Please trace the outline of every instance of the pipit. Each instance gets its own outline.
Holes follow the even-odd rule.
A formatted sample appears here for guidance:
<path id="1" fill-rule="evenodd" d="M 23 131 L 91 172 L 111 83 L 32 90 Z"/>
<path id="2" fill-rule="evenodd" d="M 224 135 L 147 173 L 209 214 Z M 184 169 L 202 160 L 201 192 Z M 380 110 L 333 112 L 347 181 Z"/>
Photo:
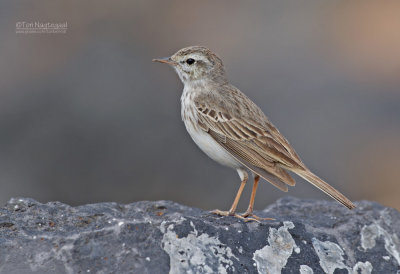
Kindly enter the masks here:
<path id="1" fill-rule="evenodd" d="M 241 179 L 239 190 L 229 211 L 214 210 L 213 213 L 224 216 L 233 216 L 247 220 L 258 220 L 262 219 L 253 214 L 253 206 L 260 176 L 264 179 L 281 190 L 287 192 L 289 186 L 295 186 L 295 181 L 288 172 L 293 172 L 306 180 L 351 210 L 355 205 L 342 194 L 310 171 L 305 165 L 287 140 L 269 120 L 259 107 L 237 88 L 228 82 L 222 61 L 219 57 L 207 48 L 198 46 L 192 46 L 180 50 L 170 57 L 158 59 L 152 61 L 169 64 L 174 68 L 184 85 L 181 101 L 181 116 L 187 130 L 193 140 L 209 157 L 223 165 L 236 169 Z M 248 171 L 253 172 L 254 180 L 250 201 L 246 212 L 242 214 L 236 214 L 237 205 L 248 178 Z"/>

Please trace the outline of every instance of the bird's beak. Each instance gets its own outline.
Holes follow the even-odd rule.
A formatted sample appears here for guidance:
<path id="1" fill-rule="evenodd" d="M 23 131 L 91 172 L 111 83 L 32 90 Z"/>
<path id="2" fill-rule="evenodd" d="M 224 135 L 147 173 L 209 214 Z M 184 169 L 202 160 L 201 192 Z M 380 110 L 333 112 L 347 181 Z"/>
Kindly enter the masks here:
<path id="1" fill-rule="evenodd" d="M 165 58 L 154 59 L 151 61 L 156 62 L 164 63 L 172 65 L 177 65 L 178 63 L 174 61 L 169 57 L 165 57 Z"/>

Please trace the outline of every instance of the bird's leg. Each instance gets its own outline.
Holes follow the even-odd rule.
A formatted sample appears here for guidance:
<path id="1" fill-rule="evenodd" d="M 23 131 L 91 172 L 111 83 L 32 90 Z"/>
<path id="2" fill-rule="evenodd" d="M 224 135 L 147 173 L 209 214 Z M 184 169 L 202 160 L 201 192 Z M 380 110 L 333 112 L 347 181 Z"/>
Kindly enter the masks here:
<path id="1" fill-rule="evenodd" d="M 256 193 L 260 177 L 261 176 L 255 175 L 254 177 L 254 181 L 252 191 L 250 200 L 248 208 L 245 213 L 244 212 L 241 216 L 244 218 L 252 217 L 249 219 L 254 219 L 258 221 L 263 220 L 274 220 L 271 218 L 261 218 L 253 214 L 253 210 L 255 198 Z"/>
<path id="2" fill-rule="evenodd" d="M 235 199 L 229 211 L 229 215 L 232 216 L 234 216 L 236 211 L 237 206 L 241 196 L 244 188 L 247 182 L 247 178 L 244 178 L 246 179 L 242 181 L 238 191 L 236 195 Z"/>
<path id="3" fill-rule="evenodd" d="M 253 214 L 253 210 L 255 198 L 256 193 L 260 177 L 257 175 L 254 176 L 254 181 L 252 191 L 250 200 L 248 208 L 244 214 L 242 214 L 243 217 L 247 217 Z"/>
<path id="4" fill-rule="evenodd" d="M 242 181 L 238 191 L 236 195 L 235 199 L 229 211 L 222 211 L 217 209 L 212 211 L 212 213 L 223 216 L 233 216 L 241 218 L 240 217 L 242 216 L 235 214 L 237 206 L 238 203 L 244 188 L 247 182 L 247 177 L 246 179 Z"/>
<path id="5" fill-rule="evenodd" d="M 222 211 L 217 209 L 212 211 L 213 214 L 216 214 L 222 216 L 232 216 L 237 217 L 242 219 L 246 219 L 240 215 L 236 214 L 236 210 L 238 203 L 248 179 L 248 175 L 246 171 L 242 169 L 238 169 L 237 172 L 238 170 L 239 175 L 241 178 L 242 179 L 241 184 L 237 193 L 234 201 L 229 211 Z"/>

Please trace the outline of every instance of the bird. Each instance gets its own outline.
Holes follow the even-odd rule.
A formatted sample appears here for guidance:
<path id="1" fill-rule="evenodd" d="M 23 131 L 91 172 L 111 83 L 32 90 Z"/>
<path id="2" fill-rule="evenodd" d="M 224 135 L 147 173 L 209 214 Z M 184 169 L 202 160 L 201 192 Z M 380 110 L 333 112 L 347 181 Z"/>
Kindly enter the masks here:
<path id="1" fill-rule="evenodd" d="M 225 166 L 235 169 L 241 179 L 241 183 L 231 207 L 226 211 L 215 209 L 212 213 L 223 216 L 233 216 L 245 220 L 259 220 L 272 218 L 261 218 L 254 214 L 254 201 L 260 178 L 262 178 L 284 192 L 288 192 L 288 186 L 295 186 L 295 181 L 290 172 L 298 175 L 349 209 L 355 208 L 354 204 L 342 194 L 308 169 L 288 141 L 270 121 L 260 108 L 242 92 L 228 81 L 222 60 L 208 48 L 201 46 L 189 46 L 179 50 L 170 57 L 155 59 L 153 61 L 167 64 L 174 68 L 184 86 L 181 98 L 181 116 L 187 131 L 193 140 L 202 151 L 212 159 Z M 247 210 L 242 215 L 236 212 L 238 203 L 249 177 L 249 171 L 254 177 L 251 196 Z"/>

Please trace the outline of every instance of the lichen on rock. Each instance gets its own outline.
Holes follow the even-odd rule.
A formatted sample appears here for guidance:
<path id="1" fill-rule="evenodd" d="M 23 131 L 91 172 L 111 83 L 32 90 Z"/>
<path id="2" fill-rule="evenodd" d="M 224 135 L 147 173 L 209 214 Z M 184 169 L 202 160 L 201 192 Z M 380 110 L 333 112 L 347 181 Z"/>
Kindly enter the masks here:
<path id="1" fill-rule="evenodd" d="M 73 207 L 57 202 L 43 204 L 28 198 L 12 198 L 0 211 L 0 273 L 187 273 L 334 273 L 345 270 L 349 273 L 396 273 L 400 268 L 400 213 L 394 209 L 386 208 L 376 203 L 364 201 L 357 203 L 357 209 L 350 211 L 334 202 L 303 200 L 288 197 L 279 200 L 256 215 L 275 218 L 274 221 L 248 222 L 232 217 L 220 217 L 199 209 L 187 207 L 170 201 L 138 202 L 130 204 L 102 203 Z"/>

